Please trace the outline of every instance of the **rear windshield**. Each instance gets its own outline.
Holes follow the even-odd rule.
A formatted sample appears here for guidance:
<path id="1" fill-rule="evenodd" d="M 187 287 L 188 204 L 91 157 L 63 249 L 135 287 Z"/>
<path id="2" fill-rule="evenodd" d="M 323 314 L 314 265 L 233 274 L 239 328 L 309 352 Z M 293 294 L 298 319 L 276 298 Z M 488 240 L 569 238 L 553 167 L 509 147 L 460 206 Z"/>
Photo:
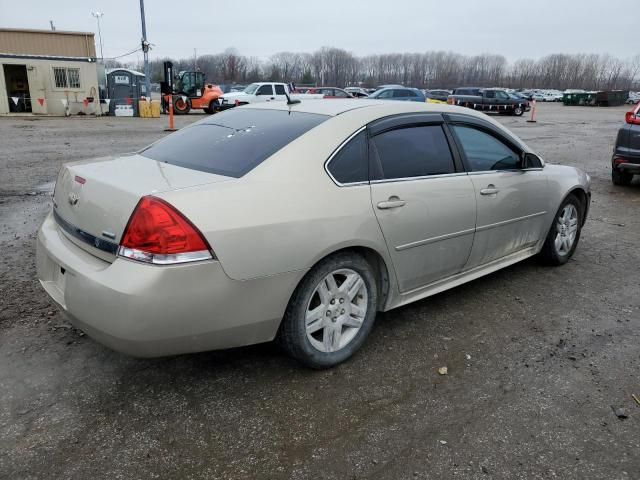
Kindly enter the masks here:
<path id="1" fill-rule="evenodd" d="M 180 130 L 146 148 L 140 154 L 151 159 L 183 167 L 236 178 L 243 176 L 276 152 L 300 136 L 329 118 L 324 115 L 278 110 L 245 109 L 238 108 L 211 116 L 191 126 Z"/>

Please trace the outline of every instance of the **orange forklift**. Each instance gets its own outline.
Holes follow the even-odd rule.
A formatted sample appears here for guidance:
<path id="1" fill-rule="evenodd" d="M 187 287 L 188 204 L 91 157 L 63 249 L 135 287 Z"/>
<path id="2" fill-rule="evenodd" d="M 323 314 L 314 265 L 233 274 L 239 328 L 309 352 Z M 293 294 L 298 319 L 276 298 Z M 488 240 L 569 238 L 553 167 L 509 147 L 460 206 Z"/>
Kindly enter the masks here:
<path id="1" fill-rule="evenodd" d="M 169 109 L 165 99 L 166 95 L 172 95 L 174 114 L 187 114 L 192 109 L 201 109 L 210 114 L 214 113 L 219 103 L 219 98 L 224 94 L 219 87 L 212 84 L 205 84 L 204 72 L 182 71 L 174 76 L 172 62 L 164 62 L 164 80 L 161 84 L 162 100 L 163 111 L 166 113 Z"/>

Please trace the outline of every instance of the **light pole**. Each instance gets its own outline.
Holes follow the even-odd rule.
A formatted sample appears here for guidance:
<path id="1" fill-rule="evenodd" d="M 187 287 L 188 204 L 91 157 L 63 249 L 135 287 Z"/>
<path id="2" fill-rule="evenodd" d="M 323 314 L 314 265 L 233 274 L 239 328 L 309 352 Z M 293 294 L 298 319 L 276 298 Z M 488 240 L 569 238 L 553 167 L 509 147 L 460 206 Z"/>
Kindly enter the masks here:
<path id="1" fill-rule="evenodd" d="M 150 76 L 151 74 L 150 70 L 148 53 L 150 44 L 147 40 L 146 29 L 145 13 L 144 8 L 144 0 L 140 0 L 140 4 L 142 33 L 142 39 L 141 44 L 144 55 L 144 62 L 146 93 L 147 98 L 151 98 Z"/>
<path id="2" fill-rule="evenodd" d="M 100 19 L 104 14 L 103 12 L 95 11 L 97 12 L 91 11 L 91 15 L 97 19 L 97 20 L 99 39 L 101 58 L 102 64 L 104 64 L 103 47 L 102 39 L 101 34 Z"/>

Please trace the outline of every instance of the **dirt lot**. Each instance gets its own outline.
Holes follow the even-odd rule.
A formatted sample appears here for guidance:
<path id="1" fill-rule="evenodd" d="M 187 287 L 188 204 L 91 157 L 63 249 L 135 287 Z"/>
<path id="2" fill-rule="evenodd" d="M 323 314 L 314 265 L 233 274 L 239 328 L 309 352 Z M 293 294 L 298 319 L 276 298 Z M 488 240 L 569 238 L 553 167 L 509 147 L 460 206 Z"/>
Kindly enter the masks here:
<path id="1" fill-rule="evenodd" d="M 625 108 L 584 108 L 540 104 L 538 124 L 527 124 L 524 118 L 498 117 L 549 161 L 579 166 L 592 175 L 593 202 L 590 216 L 574 259 L 562 268 L 541 267 L 533 259 L 421 302 L 381 315 L 366 346 L 353 360 L 333 370 L 320 372 L 304 369 L 270 345 L 152 360 L 133 359 L 110 351 L 69 326 L 36 283 L 34 265 L 35 232 L 50 206 L 51 185 L 62 162 L 134 149 L 161 137 L 166 120 L 95 118 L 0 118 L 0 478 L 219 479 L 490 479 L 640 479 L 640 408 L 630 395 L 640 393 L 640 220 L 640 182 L 629 188 L 614 187 L 610 182 L 608 160 Z M 625 408 L 628 419 L 618 419 L 610 406 Z M 439 376 L 436 368 L 447 365 L 449 375 Z M 179 117 L 180 125 L 199 117 Z"/>

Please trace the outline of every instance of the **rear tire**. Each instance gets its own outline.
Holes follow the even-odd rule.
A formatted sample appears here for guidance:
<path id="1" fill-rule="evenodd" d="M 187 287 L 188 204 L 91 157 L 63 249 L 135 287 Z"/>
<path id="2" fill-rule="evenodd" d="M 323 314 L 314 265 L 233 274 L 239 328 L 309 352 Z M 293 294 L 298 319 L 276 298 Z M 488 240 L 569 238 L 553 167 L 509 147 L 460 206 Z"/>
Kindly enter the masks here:
<path id="1" fill-rule="evenodd" d="M 371 265 L 361 256 L 355 253 L 343 252 L 326 258 L 311 269 L 297 287 L 287 307 L 277 338 L 278 342 L 287 353 L 309 367 L 316 369 L 323 369 L 335 366 L 351 357 L 362 345 L 373 327 L 378 303 L 377 284 Z"/>
<path id="2" fill-rule="evenodd" d="M 633 174 L 628 172 L 624 172 L 613 168 L 611 173 L 613 185 L 624 186 L 629 186 L 631 183 L 633 178 Z"/>
<path id="3" fill-rule="evenodd" d="M 554 266 L 564 265 L 571 258 L 577 247 L 580 237 L 584 212 L 584 207 L 578 198 L 571 193 L 562 203 L 555 216 L 553 222 L 539 256 L 542 261 L 546 264 Z"/>
<path id="4" fill-rule="evenodd" d="M 217 104 L 217 102 L 216 100 L 212 100 L 207 108 L 204 109 L 204 110 L 207 114 L 211 114 L 215 113 L 215 108 Z"/>

